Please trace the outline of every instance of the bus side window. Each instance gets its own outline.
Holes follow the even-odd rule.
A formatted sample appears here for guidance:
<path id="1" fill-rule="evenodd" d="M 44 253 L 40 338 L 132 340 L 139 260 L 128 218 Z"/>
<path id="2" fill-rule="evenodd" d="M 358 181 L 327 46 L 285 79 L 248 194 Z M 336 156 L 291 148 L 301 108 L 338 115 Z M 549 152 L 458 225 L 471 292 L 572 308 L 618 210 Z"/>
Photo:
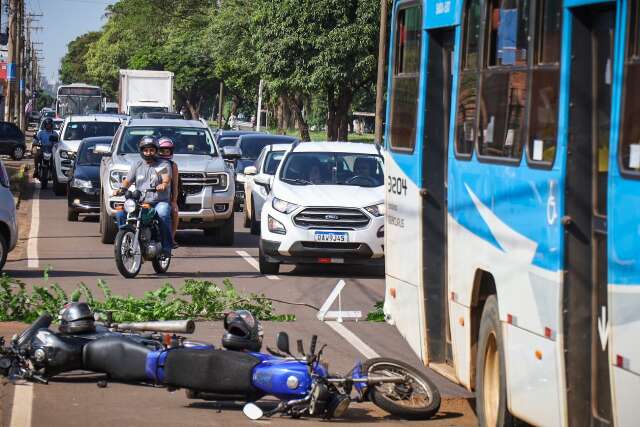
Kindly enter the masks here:
<path id="1" fill-rule="evenodd" d="M 485 50 L 486 54 L 481 73 L 481 87 L 479 111 L 479 121 L 477 126 L 478 138 L 477 148 L 479 157 L 490 157 L 502 159 L 520 160 L 525 131 L 525 111 L 527 104 L 529 71 L 528 66 L 529 26 L 529 0 L 488 0 L 485 21 Z"/>
<path id="2" fill-rule="evenodd" d="M 395 35 L 393 69 L 391 95 L 390 134 L 390 145 L 393 150 L 408 152 L 413 152 L 415 146 L 421 58 L 422 16 L 422 6 L 413 4 L 398 11 L 395 26 Z"/>
<path id="3" fill-rule="evenodd" d="M 538 3 L 535 42 L 534 62 L 531 73 L 531 103 L 529 117 L 528 160 L 530 164 L 549 167 L 553 164 L 555 158 L 557 141 L 558 109 L 559 94 L 562 11 L 561 3 L 554 0 L 545 0 Z"/>
<path id="4" fill-rule="evenodd" d="M 458 158 L 471 158 L 475 139 L 475 132 L 477 116 L 477 104 L 478 68 L 480 60 L 479 51 L 481 20 L 481 13 L 480 0 L 468 0 L 466 6 L 464 17 L 463 38 L 463 49 L 459 79 L 459 88 L 456 118 L 456 136 L 455 151 Z"/>
<path id="5" fill-rule="evenodd" d="M 625 175 L 640 178 L 640 4 L 636 1 L 630 1 L 629 25 L 624 72 L 622 115 L 622 124 L 620 136 L 619 158 L 621 170 Z"/>

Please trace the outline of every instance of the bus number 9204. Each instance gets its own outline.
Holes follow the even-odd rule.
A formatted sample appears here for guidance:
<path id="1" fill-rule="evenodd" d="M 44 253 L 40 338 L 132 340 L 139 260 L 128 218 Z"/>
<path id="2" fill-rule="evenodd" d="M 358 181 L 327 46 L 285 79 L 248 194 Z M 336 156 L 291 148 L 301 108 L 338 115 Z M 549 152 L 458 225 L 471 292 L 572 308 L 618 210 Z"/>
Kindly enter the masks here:
<path id="1" fill-rule="evenodd" d="M 406 196 L 407 192 L 407 182 L 406 178 L 388 176 L 388 192 L 397 195 Z"/>

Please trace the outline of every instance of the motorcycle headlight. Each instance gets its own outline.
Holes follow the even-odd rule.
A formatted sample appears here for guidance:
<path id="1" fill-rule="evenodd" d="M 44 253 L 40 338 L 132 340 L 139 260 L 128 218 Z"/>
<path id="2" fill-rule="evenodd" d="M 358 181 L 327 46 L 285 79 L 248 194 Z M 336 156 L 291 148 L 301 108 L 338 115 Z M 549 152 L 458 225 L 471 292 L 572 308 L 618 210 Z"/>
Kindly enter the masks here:
<path id="1" fill-rule="evenodd" d="M 136 205 L 137 206 L 135 201 L 131 199 L 127 199 L 124 203 L 124 208 L 125 212 L 129 213 L 133 213 L 136 209 Z"/>
<path id="2" fill-rule="evenodd" d="M 122 182 L 125 176 L 126 176 L 126 172 L 122 171 L 112 171 L 110 174 L 110 185 L 113 190 L 121 188 Z"/>
<path id="3" fill-rule="evenodd" d="M 71 186 L 75 188 L 93 188 L 93 186 L 92 182 L 88 180 L 79 179 L 76 178 L 71 182 Z"/>
<path id="4" fill-rule="evenodd" d="M 279 212 L 287 214 L 289 214 L 297 209 L 299 206 L 295 204 L 276 198 L 274 198 L 272 204 L 273 208 Z"/>
<path id="5" fill-rule="evenodd" d="M 373 216 L 378 217 L 383 216 L 385 213 L 385 206 L 383 202 L 379 204 L 366 207 L 365 206 L 365 210 Z"/>

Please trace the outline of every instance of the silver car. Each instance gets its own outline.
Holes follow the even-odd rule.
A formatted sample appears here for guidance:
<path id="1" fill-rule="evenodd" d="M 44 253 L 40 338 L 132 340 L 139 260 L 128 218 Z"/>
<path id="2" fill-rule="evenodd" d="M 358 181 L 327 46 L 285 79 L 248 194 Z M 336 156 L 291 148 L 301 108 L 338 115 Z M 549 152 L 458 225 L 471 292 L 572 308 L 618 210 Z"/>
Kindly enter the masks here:
<path id="1" fill-rule="evenodd" d="M 91 137 L 108 136 L 114 136 L 122 121 L 121 117 L 108 115 L 91 115 L 87 116 L 70 116 L 66 118 L 60 131 L 60 142 L 54 146 L 53 151 L 54 168 L 53 179 L 53 187 L 54 193 L 58 196 L 64 195 L 66 191 L 66 185 L 69 180 L 68 174 L 73 165 L 79 146 L 83 139 Z"/>
<path id="2" fill-rule="evenodd" d="M 117 230 L 114 218 L 116 211 L 122 207 L 125 198 L 121 196 L 113 196 L 113 191 L 121 186 L 122 181 L 132 165 L 140 159 L 138 144 L 143 136 L 153 136 L 158 138 L 164 136 L 171 138 L 175 145 L 174 158 L 179 170 L 183 191 L 186 195 L 185 201 L 179 207 L 179 229 L 200 229 L 216 243 L 225 246 L 233 245 L 234 238 L 234 217 L 233 206 L 235 191 L 234 173 L 223 157 L 226 152 L 218 149 L 206 122 L 168 119 L 129 119 L 120 128 L 113 140 L 109 153 L 103 158 L 100 169 L 101 186 L 100 197 L 100 229 L 103 243 L 113 243 Z"/>
<path id="3" fill-rule="evenodd" d="M 268 195 L 268 191 L 265 187 L 254 183 L 254 176 L 261 174 L 268 176 L 274 176 L 281 161 L 287 151 L 291 148 L 292 144 L 275 144 L 264 147 L 254 165 L 248 166 L 242 171 L 244 179 L 244 191 L 246 195 L 244 214 L 244 226 L 250 228 L 251 234 L 260 235 L 260 220 L 263 205 Z"/>
<path id="4" fill-rule="evenodd" d="M 0 160 L 0 272 L 6 261 L 7 256 L 10 251 L 14 249 L 17 243 L 18 235 L 18 227 L 16 217 L 16 209 L 12 193 L 10 189 L 8 173 Z"/>

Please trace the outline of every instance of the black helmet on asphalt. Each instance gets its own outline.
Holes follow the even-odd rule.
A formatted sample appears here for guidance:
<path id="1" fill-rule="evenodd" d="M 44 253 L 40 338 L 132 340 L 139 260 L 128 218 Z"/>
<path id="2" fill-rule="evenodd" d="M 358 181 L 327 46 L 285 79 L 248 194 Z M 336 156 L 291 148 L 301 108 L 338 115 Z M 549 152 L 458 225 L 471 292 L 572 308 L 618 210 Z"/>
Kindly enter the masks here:
<path id="1" fill-rule="evenodd" d="M 59 317 L 60 322 L 59 331 L 64 334 L 73 334 L 91 332 L 95 331 L 94 315 L 88 304 L 83 302 L 74 302 L 72 303 L 66 304 L 60 312 Z"/>
<path id="2" fill-rule="evenodd" d="M 241 351 L 257 352 L 261 350 L 263 333 L 261 325 L 255 317 L 247 310 L 239 310 L 226 314 L 224 321 L 225 332 L 222 339 L 222 346 L 228 350 Z"/>

